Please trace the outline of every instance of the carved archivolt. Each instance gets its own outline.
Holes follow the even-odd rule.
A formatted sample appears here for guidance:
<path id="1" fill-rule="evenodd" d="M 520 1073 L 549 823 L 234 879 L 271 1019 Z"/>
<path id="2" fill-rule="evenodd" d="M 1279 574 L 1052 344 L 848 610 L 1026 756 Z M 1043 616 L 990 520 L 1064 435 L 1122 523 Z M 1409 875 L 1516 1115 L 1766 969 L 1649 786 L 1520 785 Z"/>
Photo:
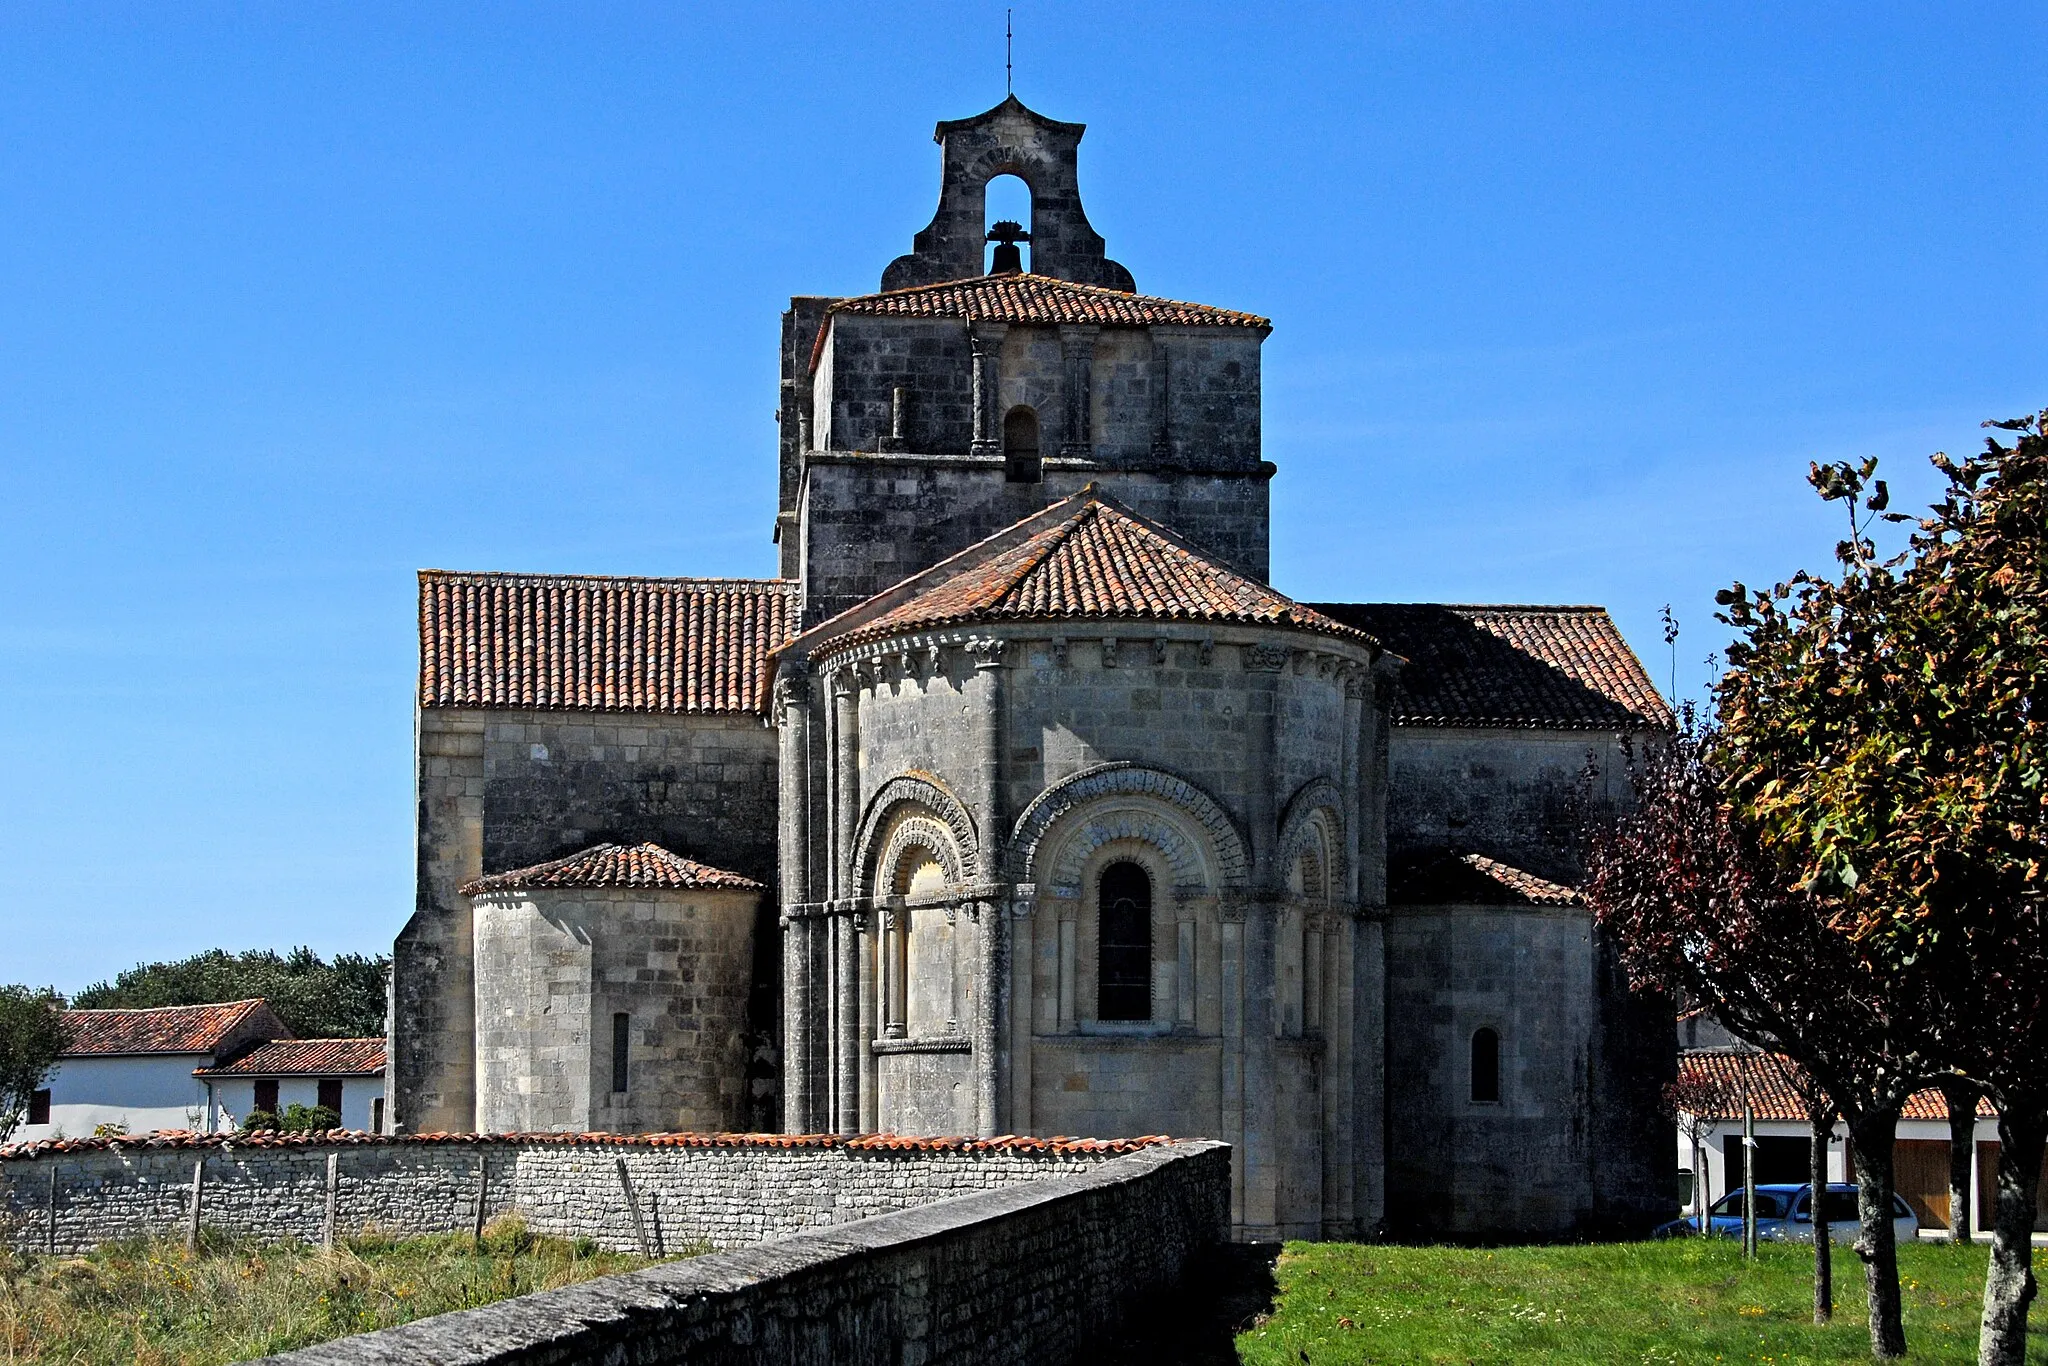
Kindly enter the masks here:
<path id="1" fill-rule="evenodd" d="M 1058 893 L 1078 889 L 1082 865 L 1101 846 L 1120 839 L 1141 840 L 1157 848 L 1173 874 L 1176 892 L 1242 886 L 1248 882 L 1249 866 L 1244 842 L 1231 818 L 1213 798 L 1191 783 L 1172 774 L 1127 763 L 1113 763 L 1085 770 L 1048 787 L 1027 807 L 1014 828 L 1011 846 L 1020 881 L 1045 884 Z M 1057 826 L 1060 838 L 1048 841 Z"/>
<path id="2" fill-rule="evenodd" d="M 983 881 L 979 839 L 970 815 L 958 798 L 931 776 L 910 773 L 888 780 L 870 802 L 856 838 L 854 867 L 860 885 L 875 895 L 889 895 L 896 889 L 880 885 L 883 879 L 892 878 L 908 848 L 926 846 L 945 870 L 948 883 L 957 884 Z"/>
<path id="3" fill-rule="evenodd" d="M 1278 867 L 1284 878 L 1305 851 L 1322 865 L 1321 887 L 1305 887 L 1305 893 L 1315 899 L 1340 896 L 1349 884 L 1342 796 L 1337 784 L 1328 778 L 1315 778 L 1303 786 L 1288 803 L 1277 840 Z"/>

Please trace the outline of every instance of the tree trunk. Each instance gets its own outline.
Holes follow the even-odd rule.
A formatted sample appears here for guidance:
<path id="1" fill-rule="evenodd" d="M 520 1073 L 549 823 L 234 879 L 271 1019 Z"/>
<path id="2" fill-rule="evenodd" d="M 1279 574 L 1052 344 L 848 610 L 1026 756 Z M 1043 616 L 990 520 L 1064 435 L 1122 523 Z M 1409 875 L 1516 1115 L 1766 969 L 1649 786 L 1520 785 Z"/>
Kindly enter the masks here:
<path id="1" fill-rule="evenodd" d="M 1893 1217 L 1894 1172 L 1893 1155 L 1898 1111 L 1894 1110 L 1863 1116 L 1851 1125 L 1860 1228 L 1855 1250 L 1864 1263 L 1869 1310 L 1869 1327 L 1872 1355 L 1880 1360 L 1905 1356 L 1906 1344 L 1902 1321 Z"/>
<path id="2" fill-rule="evenodd" d="M 1949 1206 L 1950 1242 L 1961 1243 L 1971 1242 L 1974 1221 L 1971 1201 L 1976 1109 L 1980 1091 L 1976 1084 L 1959 1077 L 1951 1077 L 1944 1080 L 1941 1088 L 1948 1114 L 1949 1134 Z"/>
<path id="3" fill-rule="evenodd" d="M 2027 1316 L 2037 1288 L 2032 1268 L 2032 1231 L 2036 1216 L 2044 1138 L 2048 1138 L 2048 1108 L 2039 1097 L 2008 1095 L 2000 1097 L 1998 1188 L 1985 1290 L 1978 1359 L 1980 1366 L 2024 1366 Z"/>
<path id="4" fill-rule="evenodd" d="M 1832 1126 L 1832 1116 L 1822 1106 L 1811 1106 L 1810 1181 L 1810 1209 L 1814 1246 L 1813 1318 L 1817 1325 L 1831 1322 L 1833 1309 L 1831 1239 L 1827 1210 L 1828 1198 L 1827 1158 Z"/>

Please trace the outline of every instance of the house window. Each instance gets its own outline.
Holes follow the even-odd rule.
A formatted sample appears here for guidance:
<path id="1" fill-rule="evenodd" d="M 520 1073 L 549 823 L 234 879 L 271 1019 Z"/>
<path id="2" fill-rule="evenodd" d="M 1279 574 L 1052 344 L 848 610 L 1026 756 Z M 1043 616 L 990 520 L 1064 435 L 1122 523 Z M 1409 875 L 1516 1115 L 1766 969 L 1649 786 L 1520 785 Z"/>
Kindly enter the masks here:
<path id="1" fill-rule="evenodd" d="M 322 1078 L 317 1083 L 317 1105 L 333 1110 L 338 1116 L 342 1109 L 343 1081 L 337 1078 Z"/>
<path id="2" fill-rule="evenodd" d="M 1105 1021 L 1134 1021 L 1151 1019 L 1152 899 L 1150 876 L 1140 865 L 1120 860 L 1103 870 L 1099 886 L 1099 935 L 1098 1018 Z"/>
<path id="3" fill-rule="evenodd" d="M 275 1079 L 258 1079 L 253 1084 L 253 1108 L 275 1115 L 279 1108 L 279 1081 Z"/>
<path id="4" fill-rule="evenodd" d="M 31 1093 L 27 1109 L 26 1123 L 33 1125 L 48 1125 L 50 1121 L 52 1091 L 47 1088 L 35 1090 Z"/>
<path id="5" fill-rule="evenodd" d="M 629 1013 L 619 1012 L 612 1016 L 612 1091 L 616 1094 L 624 1094 L 628 1088 L 630 1017 Z"/>
<path id="6" fill-rule="evenodd" d="M 1475 1103 L 1497 1103 L 1501 1100 L 1500 1077 L 1500 1046 L 1498 1033 L 1490 1028 L 1481 1028 L 1472 1035 L 1470 1045 L 1470 1100 Z"/>
<path id="7" fill-rule="evenodd" d="M 1020 405 L 1011 409 L 1004 419 L 1003 429 L 1006 481 L 1016 483 L 1037 483 L 1041 481 L 1040 424 L 1036 413 L 1030 406 Z"/>

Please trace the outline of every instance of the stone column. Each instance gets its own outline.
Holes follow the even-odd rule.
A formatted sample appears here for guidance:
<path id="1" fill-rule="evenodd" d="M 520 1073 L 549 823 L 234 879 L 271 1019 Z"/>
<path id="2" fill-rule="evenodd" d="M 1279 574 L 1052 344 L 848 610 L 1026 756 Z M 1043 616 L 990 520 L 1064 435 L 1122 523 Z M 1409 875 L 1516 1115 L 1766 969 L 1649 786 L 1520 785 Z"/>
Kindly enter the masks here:
<path id="1" fill-rule="evenodd" d="M 1060 329 L 1064 366 L 1063 382 L 1065 403 L 1061 453 L 1065 458 L 1092 459 L 1092 359 L 1099 328 L 1088 326 L 1065 326 Z"/>
<path id="2" fill-rule="evenodd" d="M 969 643 L 973 669 L 971 708 L 975 765 L 969 797 L 979 827 L 981 872 L 984 882 L 999 882 L 1004 870 L 1003 837 L 1005 818 L 1002 797 L 1002 750 L 1005 731 L 1003 673 L 1005 643 L 999 639 L 983 639 Z M 976 1007 L 972 1045 L 975 1065 L 977 1130 L 984 1137 L 1002 1132 L 1001 1053 L 1006 1036 L 1007 1000 L 1005 962 L 1007 915 L 1002 900 L 983 900 L 972 907 L 977 920 Z"/>
<path id="3" fill-rule="evenodd" d="M 1155 463 L 1170 463 L 1173 455 L 1170 406 L 1171 370 L 1169 355 L 1163 340 L 1155 330 L 1152 335 L 1152 359 L 1151 370 L 1153 435 L 1152 456 Z"/>
<path id="4" fill-rule="evenodd" d="M 1218 989 L 1221 1042 L 1221 1135 L 1242 1154 L 1244 1150 L 1246 1110 L 1244 976 L 1246 901 L 1241 893 L 1221 897 L 1219 907 L 1220 964 Z M 1231 1221 L 1234 1231 L 1245 1226 L 1245 1162 L 1240 1158 L 1231 1162 Z"/>
<path id="5" fill-rule="evenodd" d="M 1007 326 L 1003 324 L 971 323 L 973 432 L 971 454 L 985 456 L 1001 456 L 1003 447 L 1000 402 L 1000 350 Z"/>
<path id="6" fill-rule="evenodd" d="M 882 912 L 874 908 L 858 912 L 854 921 L 859 995 L 855 1049 L 857 1061 L 858 1131 L 866 1133 L 876 1132 L 878 1127 L 876 1074 L 876 1059 L 871 1044 L 879 1030 L 881 976 L 878 970 L 882 937 L 879 931 Z"/>
<path id="7" fill-rule="evenodd" d="M 810 898 L 808 879 L 810 775 L 809 770 L 809 681 L 799 665 L 785 662 L 778 674 L 774 691 L 779 728 L 779 869 L 784 987 L 783 1034 L 783 1131 L 804 1133 L 809 1127 L 811 1098 L 809 1030 L 811 1018 L 808 961 L 809 922 L 796 913 Z"/>
<path id="8" fill-rule="evenodd" d="M 1273 788 L 1278 779 L 1276 760 L 1280 702 L 1279 680 L 1292 655 L 1285 647 L 1250 646 L 1242 652 L 1248 681 L 1245 825 L 1251 841 L 1254 891 L 1245 916 L 1243 948 L 1244 1053 L 1244 1228 L 1251 1237 L 1275 1237 L 1278 1227 L 1278 1177 L 1276 1036 L 1278 1032 L 1276 923 L 1284 898 L 1285 872 L 1277 867 L 1278 803 Z"/>
<path id="9" fill-rule="evenodd" d="M 834 675 L 835 736 L 835 852 L 837 896 L 830 921 L 833 949 L 832 1127 L 842 1135 L 859 1132 L 858 947 L 852 912 L 862 890 L 857 884 L 859 870 L 853 865 L 860 809 L 859 764 L 859 695 L 862 682 L 857 666 Z"/>

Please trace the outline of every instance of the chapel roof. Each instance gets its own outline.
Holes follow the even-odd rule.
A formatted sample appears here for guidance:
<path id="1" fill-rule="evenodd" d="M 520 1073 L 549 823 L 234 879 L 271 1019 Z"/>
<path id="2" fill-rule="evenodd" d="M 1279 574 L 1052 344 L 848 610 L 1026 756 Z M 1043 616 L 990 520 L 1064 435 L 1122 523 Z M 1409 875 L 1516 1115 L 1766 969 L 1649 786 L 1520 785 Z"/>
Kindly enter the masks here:
<path id="1" fill-rule="evenodd" d="M 208 1077 L 372 1076 L 382 1074 L 386 1065 L 385 1039 L 376 1037 L 279 1040 L 264 1043 L 232 1060 L 216 1066 L 195 1069 L 194 1076 Z"/>
<path id="2" fill-rule="evenodd" d="M 1294 627 L 1369 646 L 1378 644 L 1371 635 L 1298 603 L 1215 560 L 1091 485 L 815 628 L 812 637 L 837 649 L 910 632 L 963 625 L 1020 621 L 1127 620 Z"/>
<path id="3" fill-rule="evenodd" d="M 985 275 L 840 299 L 829 306 L 828 315 L 843 314 L 913 318 L 941 318 L 1024 324 L 1086 324 L 1137 327 L 1158 325 L 1271 329 L 1270 320 L 1254 314 L 1133 293 L 1036 274 L 1018 273 Z"/>
<path id="4" fill-rule="evenodd" d="M 70 1037 L 62 1057 L 213 1053 L 237 1036 L 252 1029 L 275 1036 L 289 1036 L 289 1032 L 262 997 L 228 1002 L 145 1008 L 65 1010 L 62 1017 Z"/>
<path id="5" fill-rule="evenodd" d="M 1804 1071 L 1787 1058 L 1748 1048 L 1717 1048 L 1683 1051 L 1679 1059 L 1679 1084 L 1702 1088 L 1695 1094 L 1713 1095 L 1718 1087 L 1719 1102 L 1688 1113 L 1719 1120 L 1739 1119 L 1743 1112 L 1743 1099 L 1746 1091 L 1756 1119 L 1775 1121 L 1804 1121 L 1809 1117 L 1797 1084 Z M 1947 1121 L 1948 1109 L 1945 1097 L 1937 1087 L 1916 1092 L 1903 1106 L 1900 1118 L 1910 1120 Z M 1997 1111 L 1988 1099 L 1980 1099 L 1975 1113 L 1979 1119 L 1996 1119 Z"/>
<path id="6" fill-rule="evenodd" d="M 487 892 L 539 888 L 637 888 L 671 890 L 761 890 L 762 884 L 746 876 L 699 863 L 650 842 L 628 847 L 606 842 L 571 855 L 533 866 L 489 875 L 469 882 L 459 889 L 462 895 L 472 896 Z"/>
<path id="7" fill-rule="evenodd" d="M 1591 730 L 1668 729 L 1673 713 L 1604 608 L 1593 606 L 1487 606 L 1405 603 L 1315 603 L 1315 610 L 1378 637 L 1388 649 L 1409 661 L 1397 679 L 1393 708 L 1395 725 Z"/>
<path id="8" fill-rule="evenodd" d="M 761 663 L 794 631 L 797 587 L 792 581 L 722 578 L 647 578 L 422 570 L 419 576 L 420 706 L 674 713 L 758 713 L 765 708 Z"/>
<path id="9" fill-rule="evenodd" d="M 1440 851 L 1407 860 L 1390 870 L 1389 901 L 1400 905 L 1516 905 L 1571 906 L 1584 904 L 1578 889 L 1547 880 L 1514 866 L 1477 854 Z"/>

